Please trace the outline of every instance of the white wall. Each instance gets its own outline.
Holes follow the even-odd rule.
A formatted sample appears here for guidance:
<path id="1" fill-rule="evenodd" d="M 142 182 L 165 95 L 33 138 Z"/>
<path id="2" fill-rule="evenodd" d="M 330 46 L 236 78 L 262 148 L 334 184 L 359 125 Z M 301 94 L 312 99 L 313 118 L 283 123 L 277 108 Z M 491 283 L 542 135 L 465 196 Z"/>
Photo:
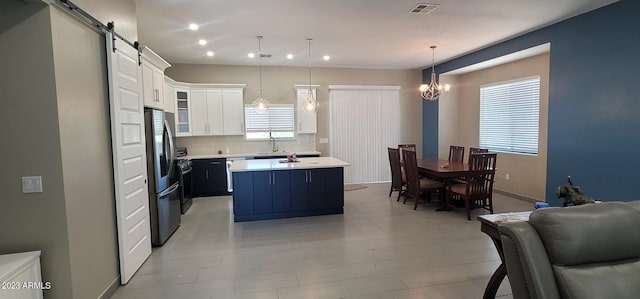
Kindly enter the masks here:
<path id="1" fill-rule="evenodd" d="M 465 146 L 466 150 L 464 157 L 468 157 L 468 147 L 479 147 L 479 121 L 480 99 L 480 86 L 487 84 L 500 82 L 537 75 L 541 77 L 540 104 L 539 156 L 530 156 L 502 153 L 498 153 L 496 178 L 494 188 L 527 198 L 541 201 L 545 200 L 547 153 L 549 74 L 549 53 L 485 69 L 456 76 L 444 76 L 443 80 L 452 80 L 452 92 L 448 98 L 440 99 L 439 138 L 439 157 L 448 159 L 448 148 L 450 144 Z M 510 180 L 505 179 L 507 172 L 510 176 Z"/>

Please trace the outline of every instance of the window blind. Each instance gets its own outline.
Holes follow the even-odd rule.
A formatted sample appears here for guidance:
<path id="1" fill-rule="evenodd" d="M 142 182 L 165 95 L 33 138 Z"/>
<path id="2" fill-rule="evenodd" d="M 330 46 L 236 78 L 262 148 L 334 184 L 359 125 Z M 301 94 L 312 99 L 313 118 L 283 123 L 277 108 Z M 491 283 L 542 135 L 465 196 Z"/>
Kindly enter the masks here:
<path id="1" fill-rule="evenodd" d="M 331 132 L 330 155 L 344 161 L 350 162 L 351 166 L 344 169 L 344 180 L 346 184 L 361 183 L 387 182 L 391 180 L 387 147 L 397 147 L 401 137 L 400 86 L 357 86 L 329 85 L 331 122 L 330 130 Z"/>
<path id="2" fill-rule="evenodd" d="M 293 138 L 294 128 L 294 106 L 291 104 L 272 104 L 267 112 L 263 114 L 257 113 L 252 105 L 245 105 L 245 117 L 246 135 L 247 139 L 268 139 L 269 137 L 280 138 Z"/>
<path id="3" fill-rule="evenodd" d="M 540 92 L 540 77 L 521 79 L 509 82 L 482 86 L 480 90 L 480 147 L 487 148 L 492 151 L 531 155 L 538 155 L 538 147 Z"/>

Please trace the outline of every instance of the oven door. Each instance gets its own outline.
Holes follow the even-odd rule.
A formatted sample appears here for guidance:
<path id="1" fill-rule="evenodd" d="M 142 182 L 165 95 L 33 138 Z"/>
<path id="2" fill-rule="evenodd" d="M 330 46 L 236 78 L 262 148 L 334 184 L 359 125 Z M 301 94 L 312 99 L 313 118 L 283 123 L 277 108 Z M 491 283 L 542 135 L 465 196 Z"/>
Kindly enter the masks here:
<path id="1" fill-rule="evenodd" d="M 186 201 L 192 199 L 192 168 L 189 168 L 181 172 L 181 182 L 183 189 L 183 194 L 182 201 L 183 205 Z"/>
<path id="2" fill-rule="evenodd" d="M 190 167 L 183 170 L 179 170 L 178 174 L 180 183 L 180 206 L 181 214 L 185 214 L 191 206 L 192 202 L 192 168 Z"/>

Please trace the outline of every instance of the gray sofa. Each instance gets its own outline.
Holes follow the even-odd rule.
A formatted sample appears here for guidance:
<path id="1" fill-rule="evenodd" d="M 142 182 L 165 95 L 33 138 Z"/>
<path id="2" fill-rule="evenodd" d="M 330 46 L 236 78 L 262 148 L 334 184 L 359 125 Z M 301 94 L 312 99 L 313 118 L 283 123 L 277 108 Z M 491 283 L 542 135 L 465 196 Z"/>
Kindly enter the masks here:
<path id="1" fill-rule="evenodd" d="M 550 208 L 533 211 L 528 222 L 518 222 L 504 223 L 498 226 L 500 232 L 509 281 L 515 299 L 534 298 L 614 299 L 640 298 L 640 201 L 634 202 L 610 202 L 565 208 Z"/>

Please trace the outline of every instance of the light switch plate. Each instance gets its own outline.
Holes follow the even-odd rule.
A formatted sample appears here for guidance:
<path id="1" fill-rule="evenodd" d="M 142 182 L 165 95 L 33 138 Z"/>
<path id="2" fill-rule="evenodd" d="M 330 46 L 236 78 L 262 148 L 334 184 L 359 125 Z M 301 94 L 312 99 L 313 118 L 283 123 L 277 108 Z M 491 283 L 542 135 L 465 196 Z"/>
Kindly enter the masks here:
<path id="1" fill-rule="evenodd" d="M 319 138 L 319 142 L 322 144 L 326 144 L 329 143 L 329 138 Z"/>
<path id="2" fill-rule="evenodd" d="M 42 177 L 40 176 L 25 176 L 23 177 L 22 178 L 22 192 L 25 193 L 39 193 L 43 192 L 42 185 Z"/>

